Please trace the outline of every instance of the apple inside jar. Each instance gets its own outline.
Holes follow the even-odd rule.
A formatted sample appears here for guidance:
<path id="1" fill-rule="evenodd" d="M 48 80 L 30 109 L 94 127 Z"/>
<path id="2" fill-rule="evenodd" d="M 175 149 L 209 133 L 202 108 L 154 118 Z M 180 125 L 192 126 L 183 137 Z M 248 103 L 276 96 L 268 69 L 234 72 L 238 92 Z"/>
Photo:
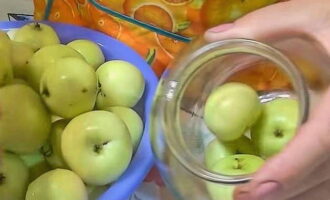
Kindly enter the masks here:
<path id="1" fill-rule="evenodd" d="M 262 167 L 263 163 L 269 158 L 275 155 L 281 151 L 295 135 L 299 120 L 299 106 L 298 101 L 294 98 L 289 96 L 285 97 L 275 97 L 267 100 L 264 96 L 258 96 L 258 92 L 248 85 L 243 83 L 233 82 L 229 82 L 215 88 L 207 98 L 204 111 L 204 121 L 206 125 L 213 134 L 214 138 L 211 142 L 207 144 L 205 152 L 205 165 L 209 170 L 223 175 L 232 176 L 245 175 L 252 174 Z M 224 185 L 212 183 L 207 183 L 206 185 L 212 199 L 218 199 L 231 200 L 235 186 Z"/>

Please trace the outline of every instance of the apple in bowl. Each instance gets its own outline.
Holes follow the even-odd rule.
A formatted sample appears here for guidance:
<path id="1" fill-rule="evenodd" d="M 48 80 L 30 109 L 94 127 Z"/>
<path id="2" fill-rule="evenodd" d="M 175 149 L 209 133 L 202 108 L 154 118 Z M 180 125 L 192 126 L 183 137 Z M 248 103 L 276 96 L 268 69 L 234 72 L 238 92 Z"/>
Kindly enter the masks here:
<path id="1" fill-rule="evenodd" d="M 28 139 L 31 135 L 31 141 L 20 141 L 18 137 L 0 136 L 0 142 L 9 145 L 3 149 L 9 151 L 15 150 L 14 154 L 25 159 L 24 164 L 31 163 L 31 168 L 27 166 L 29 174 L 33 167 L 39 165 L 39 161 L 45 164 L 49 167 L 32 179 L 35 181 L 52 170 L 65 169 L 75 174 L 86 184 L 96 189 L 101 188 L 104 193 L 100 196 L 106 196 L 109 192 L 114 199 L 127 199 L 144 177 L 152 165 L 152 156 L 145 128 L 148 124 L 148 114 L 151 107 L 151 99 L 156 90 L 157 78 L 144 60 L 136 53 L 118 41 L 100 33 L 85 28 L 62 24 L 44 22 L 39 24 L 42 28 L 40 34 L 48 35 L 47 28 L 52 28 L 58 38 L 59 43 L 55 41 L 40 41 L 45 36 L 40 36 L 39 44 L 35 37 L 33 41 L 23 37 L 22 41 L 13 40 L 15 36 L 24 25 L 36 25 L 29 22 L 9 22 L 0 24 L 0 29 L 7 30 L 11 28 L 18 29 L 10 32 L 12 41 L 2 32 L 4 42 L 0 44 L 7 47 L 15 46 L 3 60 L 2 56 L 0 61 L 8 65 L 1 65 L 0 73 L 8 74 L 0 86 L 0 90 L 10 87 L 15 88 L 23 88 L 29 92 L 15 93 L 3 103 L 14 106 L 15 102 L 24 102 L 24 107 L 18 105 L 12 108 L 12 112 L 6 107 L 11 116 L 21 116 L 25 121 L 16 120 L 12 117 L 10 123 L 18 127 L 23 126 L 29 131 L 9 129 L 15 134 L 24 133 L 24 138 Z M 104 145 L 98 143 L 92 148 L 92 152 L 100 152 L 100 159 L 104 152 L 110 152 L 104 159 L 105 166 L 101 172 L 108 174 L 105 179 L 94 161 L 86 159 L 81 165 L 88 169 L 94 169 L 94 179 L 81 173 L 81 168 L 75 166 L 75 157 L 70 155 L 74 149 L 78 149 L 79 144 L 66 139 L 69 131 L 76 120 L 90 113 L 107 113 L 91 120 L 82 120 L 82 123 L 89 122 L 78 132 L 74 131 L 73 138 L 88 138 L 83 136 L 89 129 L 106 124 L 107 130 L 102 129 L 106 137 L 113 135 L 116 141 L 116 136 L 121 134 L 123 139 L 118 139 L 119 142 L 110 142 Z M 120 63 L 116 72 L 107 73 L 103 78 L 104 84 L 117 82 L 107 80 L 113 73 L 117 73 L 118 81 L 127 79 L 133 82 L 134 75 L 129 75 L 130 71 L 138 75 L 140 85 L 138 91 L 128 87 L 132 96 L 127 96 L 123 90 L 118 97 L 107 91 L 108 95 L 118 100 L 134 99 L 129 106 L 121 105 L 119 109 L 106 107 L 96 108 L 96 100 L 100 90 L 96 65 L 101 65 L 110 61 L 121 61 L 130 67 L 124 73 L 120 71 Z M 84 52 L 84 44 L 73 45 L 68 43 L 78 40 L 83 40 L 97 48 L 99 52 L 93 52 L 92 47 Z M 14 48 L 23 55 L 22 59 L 15 60 Z M 0 118 L 0 123 L 8 128 L 8 118 L 4 119 Z M 32 187 L 41 189 L 47 186 L 41 182 Z M 121 168 L 114 160 L 119 156 L 119 161 L 123 163 Z M 1 138 L 14 142 L 11 146 Z M 118 187 L 125 188 L 125 192 L 119 192 Z M 122 152 L 126 152 L 127 156 L 120 157 Z M 132 182 L 123 181 L 127 178 L 131 178 Z M 58 173 L 50 175 L 55 179 Z M 86 149 L 87 155 L 82 155 L 90 158 L 89 153 Z M 95 54 L 102 59 L 94 59 Z M 112 161 L 112 169 L 107 167 Z M 52 191 L 49 195 L 54 195 L 57 191 Z M 25 93 L 30 93 L 30 97 L 26 97 Z M 119 123 L 119 129 L 113 129 Z M 5 133 L 0 128 L 0 135 Z M 111 122 L 115 118 L 116 125 Z M 40 134 L 40 138 L 32 138 Z M 111 90 L 116 90 L 118 84 Z M 117 134 L 115 130 L 121 130 Z M 19 110 L 24 111 L 23 115 Z M 144 87 L 149 87 L 146 91 Z M 29 127 L 27 122 L 31 122 Z M 97 60 L 99 64 L 95 64 Z"/>

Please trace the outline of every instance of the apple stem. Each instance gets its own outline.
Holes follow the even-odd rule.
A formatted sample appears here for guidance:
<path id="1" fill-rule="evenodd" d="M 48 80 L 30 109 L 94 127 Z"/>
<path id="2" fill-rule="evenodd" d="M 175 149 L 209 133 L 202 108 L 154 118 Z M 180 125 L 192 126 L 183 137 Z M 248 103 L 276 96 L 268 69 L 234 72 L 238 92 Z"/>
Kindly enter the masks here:
<path id="1" fill-rule="evenodd" d="M 99 153 L 100 153 L 101 149 L 102 149 L 102 145 L 97 144 L 95 145 L 94 146 L 94 152 Z"/>
<path id="2" fill-rule="evenodd" d="M 41 26 L 40 26 L 39 22 L 35 22 L 35 29 L 37 30 L 41 30 Z"/>
<path id="3" fill-rule="evenodd" d="M 275 134 L 276 137 L 278 137 L 282 138 L 283 136 L 283 131 L 278 129 L 277 129 L 274 134 Z"/>
<path id="4" fill-rule="evenodd" d="M 101 144 L 95 144 L 94 147 L 94 152 L 98 153 L 99 154 L 103 148 L 103 146 L 107 145 L 110 141 L 107 141 Z"/>
<path id="5" fill-rule="evenodd" d="M 241 169 L 242 167 L 240 163 L 240 160 L 237 158 L 235 158 L 235 162 L 236 160 L 234 167 L 236 169 Z"/>
<path id="6" fill-rule="evenodd" d="M 101 94 L 101 96 L 106 97 L 106 95 L 102 90 L 102 86 L 100 82 L 98 80 L 98 94 Z"/>
<path id="7" fill-rule="evenodd" d="M 50 94 L 48 88 L 45 86 L 42 91 L 42 93 L 41 91 L 42 95 L 46 97 L 46 98 L 50 97 Z"/>
<path id="8" fill-rule="evenodd" d="M 3 184 L 6 178 L 3 174 L 4 173 L 0 173 L 0 185 Z"/>
<path id="9" fill-rule="evenodd" d="M 40 150 L 40 153 L 46 157 L 50 157 L 52 154 L 52 147 L 48 144 L 43 146 L 42 146 Z"/>

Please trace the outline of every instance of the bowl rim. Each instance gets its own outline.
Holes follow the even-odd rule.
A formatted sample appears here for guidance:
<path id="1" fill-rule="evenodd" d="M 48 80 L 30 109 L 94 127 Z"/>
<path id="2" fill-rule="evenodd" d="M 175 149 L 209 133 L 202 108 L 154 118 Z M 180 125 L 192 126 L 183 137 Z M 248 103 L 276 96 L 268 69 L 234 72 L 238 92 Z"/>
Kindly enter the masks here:
<path id="1" fill-rule="evenodd" d="M 154 158 L 151 147 L 149 132 L 150 115 L 153 98 L 156 92 L 158 81 L 158 79 L 151 67 L 147 63 L 135 50 L 122 42 L 106 34 L 99 31 L 76 25 L 57 22 L 43 21 L 38 21 L 38 22 L 47 24 L 55 29 L 61 40 L 61 34 L 69 34 L 80 35 L 90 39 L 95 42 L 96 42 L 102 46 L 110 45 L 115 46 L 114 51 L 119 55 L 125 52 L 122 56 L 127 57 L 128 61 L 135 65 L 142 73 L 146 82 L 145 96 L 144 121 L 144 131 L 139 145 L 132 159 L 130 164 L 126 170 L 99 198 L 99 200 L 113 199 L 120 200 L 127 200 L 144 179 L 154 164 Z M 7 31 L 18 28 L 28 23 L 35 22 L 35 21 L 27 20 L 29 21 L 0 21 L 0 30 Z"/>

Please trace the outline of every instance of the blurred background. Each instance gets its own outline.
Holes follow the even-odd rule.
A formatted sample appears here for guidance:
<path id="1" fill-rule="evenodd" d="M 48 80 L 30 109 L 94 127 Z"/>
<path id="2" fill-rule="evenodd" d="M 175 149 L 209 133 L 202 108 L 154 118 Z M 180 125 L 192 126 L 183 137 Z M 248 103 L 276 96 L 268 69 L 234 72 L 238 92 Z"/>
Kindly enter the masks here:
<path id="1" fill-rule="evenodd" d="M 14 13 L 32 15 L 33 13 L 33 8 L 34 10 L 33 1 L 31 0 L 9 0 L 11 1 L 6 0 L 2 0 L 0 4 L 0 20 L 8 20 L 8 13 Z"/>

